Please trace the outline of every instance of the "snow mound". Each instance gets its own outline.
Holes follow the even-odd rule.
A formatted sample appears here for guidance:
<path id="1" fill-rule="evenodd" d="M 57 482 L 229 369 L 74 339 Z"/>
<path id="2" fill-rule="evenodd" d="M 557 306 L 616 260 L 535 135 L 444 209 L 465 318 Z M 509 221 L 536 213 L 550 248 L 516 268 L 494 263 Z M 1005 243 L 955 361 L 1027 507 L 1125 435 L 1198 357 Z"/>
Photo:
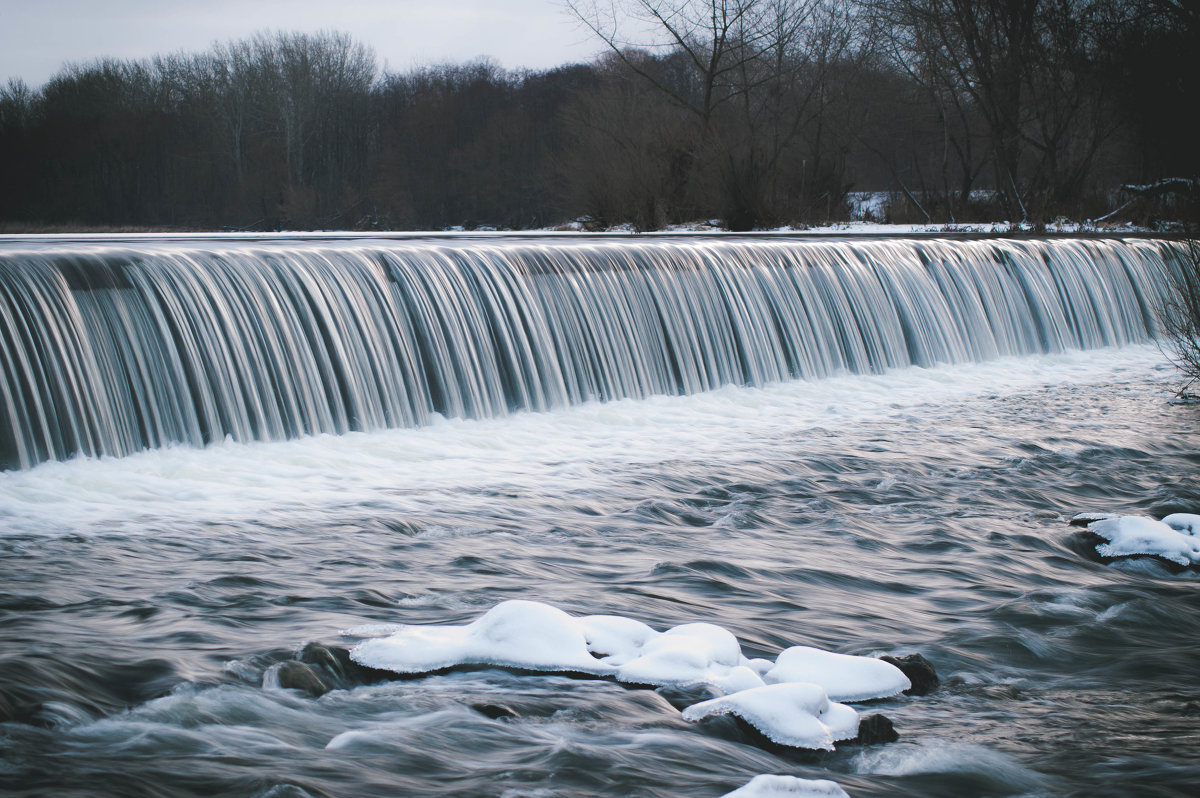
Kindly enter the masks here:
<path id="1" fill-rule="evenodd" d="M 660 632 L 635 619 L 610 615 L 572 616 L 557 608 L 538 602 L 516 600 L 499 603 L 474 622 L 464 625 L 402 625 L 390 628 L 390 635 L 364 640 L 351 650 L 351 658 L 363 666 L 409 675 L 427 673 L 465 665 L 489 665 L 550 672 L 575 672 L 611 678 L 624 683 L 660 687 L 710 686 L 725 694 L 774 684 L 806 681 L 819 685 L 836 700 L 855 701 L 899 695 L 911 685 L 896 667 L 877 659 L 837 654 L 806 647 L 785 649 L 776 662 L 746 659 L 736 637 L 725 628 L 707 623 L 689 623 Z M 373 627 L 352 631 L 377 632 Z"/>
<path id="2" fill-rule="evenodd" d="M 810 749 L 833 750 L 835 742 L 854 738 L 858 733 L 859 716 L 853 708 L 830 701 L 820 685 L 799 683 L 769 685 L 745 690 L 692 705 L 683 711 L 683 719 L 694 722 L 721 715 L 732 714 L 747 722 L 769 739 L 781 745 Z"/>
<path id="3" fill-rule="evenodd" d="M 827 780 L 809 780 L 791 776 L 779 775 L 760 775 L 755 777 L 747 784 L 727 794 L 721 798 L 785 798 L 789 796 L 805 796 L 835 798 L 849 798 L 848 794 L 835 782 Z"/>
<path id="4" fill-rule="evenodd" d="M 721 627 L 705 623 L 693 623 L 675 627 L 663 633 L 646 638 L 636 657 L 620 663 L 612 658 L 606 658 L 606 662 L 616 665 L 614 675 L 620 682 L 658 686 L 711 685 L 726 693 L 764 685 L 763 679 L 749 666 L 734 635 Z"/>
<path id="5" fill-rule="evenodd" d="M 1087 529 L 1108 542 L 1096 545 L 1096 551 L 1104 557 L 1117 557 L 1139 555 L 1152 555 L 1185 567 L 1200 565 L 1200 537 L 1196 536 L 1200 528 L 1200 516 L 1180 513 L 1168 516 L 1161 521 L 1141 516 L 1119 516 L 1092 522 Z"/>
<path id="6" fill-rule="evenodd" d="M 799 646 L 785 649 L 778 657 L 774 666 L 762 677 L 767 684 L 805 682 L 817 684 L 824 688 L 832 701 L 860 701 L 895 696 L 911 688 L 911 682 L 900 669 L 889 663 L 879 659 L 833 653 L 810 647 Z"/>
<path id="7" fill-rule="evenodd" d="M 363 666 L 405 674 L 427 673 L 462 665 L 492 665 L 542 671 L 577 671 L 609 676 L 610 667 L 598 665 L 598 661 L 589 652 L 585 635 L 576 619 L 559 609 L 543 603 L 513 600 L 498 604 L 477 620 L 467 625 L 403 626 L 390 636 L 363 641 L 351 651 L 350 657 Z"/>
<path id="8" fill-rule="evenodd" d="M 656 687 L 709 687 L 723 696 L 691 706 L 683 716 L 694 721 L 721 714 L 735 714 L 781 745 L 830 749 L 836 741 L 856 737 L 859 717 L 853 708 L 834 702 L 865 700 L 900 694 L 912 685 L 897 667 L 877 659 L 837 654 L 801 646 L 785 649 L 775 661 L 746 658 L 736 637 L 726 629 L 709 623 L 688 623 L 660 632 L 635 619 L 611 615 L 573 616 L 549 604 L 513 599 L 499 604 L 466 625 L 398 625 L 385 636 L 372 636 L 390 628 L 373 625 L 349 631 L 368 637 L 350 650 L 351 659 L 363 666 L 408 675 L 429 673 L 461 666 L 496 666 L 543 672 L 567 672 L 610 678 L 623 683 Z"/>
<path id="9" fill-rule="evenodd" d="M 1189 536 L 1200 537 L 1200 515 L 1184 513 L 1176 513 L 1163 517 L 1161 521 L 1177 531 Z"/>
<path id="10" fill-rule="evenodd" d="M 489 665 L 550 672 L 573 672 L 613 678 L 624 683 L 663 686 L 710 685 L 725 693 L 765 684 L 759 675 L 748 666 L 736 637 L 722 627 L 703 623 L 685 624 L 661 633 L 636 620 L 618 616 L 598 615 L 576 618 L 551 605 L 515 599 L 498 604 L 473 623 L 462 625 L 401 626 L 388 636 L 364 641 L 351 651 L 351 658 L 363 666 L 409 675 L 433 672 L 463 665 Z"/>

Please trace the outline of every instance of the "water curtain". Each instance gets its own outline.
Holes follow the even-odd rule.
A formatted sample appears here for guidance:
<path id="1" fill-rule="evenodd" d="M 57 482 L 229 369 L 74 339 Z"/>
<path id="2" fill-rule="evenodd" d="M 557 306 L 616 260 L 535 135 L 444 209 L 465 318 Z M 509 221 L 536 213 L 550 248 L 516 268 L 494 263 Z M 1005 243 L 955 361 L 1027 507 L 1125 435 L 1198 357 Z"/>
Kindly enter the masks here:
<path id="1" fill-rule="evenodd" d="M 201 445 L 228 437 L 243 441 L 423 425 L 434 416 L 489 418 L 517 411 L 544 411 L 588 401 L 700 392 L 728 384 L 759 386 L 770 382 L 1142 342 L 1154 338 L 1167 269 L 1178 268 L 1184 245 L 1152 240 L 806 240 L 766 239 L 298 241 L 238 242 L 214 239 L 195 242 L 87 243 L 0 249 L 0 465 L 12 469 L 77 454 L 118 456 L 171 443 Z"/>

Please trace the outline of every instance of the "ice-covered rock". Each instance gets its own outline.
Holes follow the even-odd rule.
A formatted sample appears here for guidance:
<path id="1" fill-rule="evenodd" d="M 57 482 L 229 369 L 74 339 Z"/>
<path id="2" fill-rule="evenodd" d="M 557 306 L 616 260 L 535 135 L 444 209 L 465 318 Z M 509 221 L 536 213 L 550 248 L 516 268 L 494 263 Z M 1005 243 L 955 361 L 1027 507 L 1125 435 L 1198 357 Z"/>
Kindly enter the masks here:
<path id="1" fill-rule="evenodd" d="M 719 715 L 732 714 L 742 719 L 775 743 L 798 748 L 832 750 L 835 742 L 852 739 L 857 735 L 859 716 L 853 708 L 831 701 L 820 686 L 807 683 L 769 684 L 701 702 L 684 709 L 683 716 L 685 720 L 696 722 Z"/>
<path id="2" fill-rule="evenodd" d="M 883 698 L 901 694 L 912 686 L 910 681 L 899 668 L 879 659 L 834 653 L 806 646 L 796 646 L 784 650 L 778 657 L 774 666 L 762 677 L 767 684 L 795 682 L 807 682 L 821 685 L 832 701 L 858 701 Z"/>
<path id="3" fill-rule="evenodd" d="M 755 777 L 747 784 L 727 794 L 722 798 L 786 798 L 790 797 L 813 798 L 849 798 L 846 792 L 835 782 L 828 780 L 811 780 L 785 775 L 760 775 Z"/>
<path id="4" fill-rule="evenodd" d="M 615 671 L 616 679 L 626 683 L 664 686 L 711 685 L 726 693 L 764 685 L 763 679 L 747 665 L 736 637 L 724 628 L 708 623 L 694 623 L 678 626 L 646 639 L 636 657 L 620 664 Z"/>
<path id="5" fill-rule="evenodd" d="M 629 684 L 677 688 L 707 687 L 725 695 L 687 707 L 684 718 L 694 721 L 721 714 L 736 714 L 778 744 L 806 748 L 832 748 L 835 741 L 854 739 L 860 722 L 856 711 L 835 701 L 857 701 L 896 695 L 910 688 L 910 680 L 896 666 L 876 659 L 831 653 L 808 647 L 793 647 L 782 652 L 776 661 L 746 658 L 736 637 L 726 629 L 709 623 L 688 623 L 660 632 L 637 620 L 611 615 L 572 616 L 553 606 L 537 602 L 516 600 L 500 603 L 473 622 L 462 625 L 397 626 L 388 636 L 365 639 L 351 650 L 349 659 L 365 667 L 408 675 L 428 673 L 466 665 L 497 666 L 544 672 L 573 672 L 610 678 Z"/>
<path id="6" fill-rule="evenodd" d="M 1185 513 L 1176 513 L 1161 518 L 1162 522 L 1178 532 L 1195 537 L 1200 537 L 1200 515 Z"/>
<path id="7" fill-rule="evenodd" d="M 608 676 L 612 668 L 599 665 L 597 659 L 590 654 L 583 630 L 576 619 L 559 609 L 544 603 L 514 600 L 500 603 L 474 622 L 464 625 L 445 625 L 405 626 L 387 637 L 366 640 L 351 650 L 351 658 L 360 665 L 403 674 L 421 674 L 461 665 L 492 665 L 542 671 L 576 671 Z"/>
<path id="8" fill-rule="evenodd" d="M 1200 516 L 1188 514 L 1174 514 L 1161 521 L 1139 516 L 1118 516 L 1097 521 L 1090 524 L 1088 530 L 1107 541 L 1096 546 L 1096 552 L 1105 557 L 1117 557 L 1139 555 L 1152 555 L 1183 566 L 1200 565 L 1200 538 L 1193 533 L 1199 527 Z"/>

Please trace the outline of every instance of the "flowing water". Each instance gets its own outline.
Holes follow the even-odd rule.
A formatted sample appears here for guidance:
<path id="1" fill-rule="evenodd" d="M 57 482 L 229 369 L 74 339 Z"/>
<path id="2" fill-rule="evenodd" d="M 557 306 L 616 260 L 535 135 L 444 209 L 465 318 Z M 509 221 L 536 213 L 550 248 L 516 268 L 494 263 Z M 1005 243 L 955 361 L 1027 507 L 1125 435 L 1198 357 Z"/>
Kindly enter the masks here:
<path id="1" fill-rule="evenodd" d="M 265 795 L 718 796 L 765 772 L 834 779 L 852 795 L 1191 795 L 1200 776 L 1200 582 L 1147 559 L 1100 563 L 1067 519 L 1080 510 L 1151 514 L 1200 510 L 1200 410 L 1166 402 L 1178 378 L 1154 344 L 1153 307 L 1176 249 L 1155 241 L 587 242 L 23 242 L 1 247 L 7 471 L 0 474 L 0 784 L 7 795 Z M 569 612 L 626 614 L 660 628 L 697 620 L 734 632 L 752 657 L 801 643 L 853 654 L 924 653 L 943 677 L 935 693 L 867 704 L 894 721 L 900 741 L 807 754 L 763 746 L 732 724 L 686 724 L 668 694 L 605 682 L 480 669 L 413 679 L 347 683 L 318 698 L 279 688 L 273 673 L 308 642 L 352 646 L 342 630 L 374 623 L 464 623 L 511 597 L 549 602 Z M 488 718 L 481 705 L 506 705 L 516 717 Z"/>

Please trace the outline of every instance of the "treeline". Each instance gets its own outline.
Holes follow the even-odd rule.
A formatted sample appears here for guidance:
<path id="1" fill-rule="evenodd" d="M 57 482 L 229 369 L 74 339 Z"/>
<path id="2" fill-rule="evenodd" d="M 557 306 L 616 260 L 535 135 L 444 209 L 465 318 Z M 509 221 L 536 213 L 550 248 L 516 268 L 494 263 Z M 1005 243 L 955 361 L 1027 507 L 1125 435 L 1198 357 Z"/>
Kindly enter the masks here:
<path id="1" fill-rule="evenodd" d="M 616 16 L 611 2 L 569 6 L 611 51 L 592 64 L 510 73 L 484 61 L 380 74 L 373 51 L 341 34 L 264 33 L 197 53 L 67 66 L 38 90 L 14 79 L 0 90 L 0 222 L 31 225 L 148 226 L 215 229 L 434 229 L 452 226 L 543 227 L 586 216 L 598 225 L 630 223 L 642 230 L 697 219 L 718 219 L 733 229 L 845 219 L 850 190 L 893 191 L 886 213 L 892 221 L 1048 220 L 1058 216 L 1093 219 L 1113 208 L 1120 185 L 1200 175 L 1200 149 L 1195 145 L 1200 74 L 1200 3 L 1182 0 L 629 0 Z M 632 46 L 628 26 L 649 38 Z"/>

